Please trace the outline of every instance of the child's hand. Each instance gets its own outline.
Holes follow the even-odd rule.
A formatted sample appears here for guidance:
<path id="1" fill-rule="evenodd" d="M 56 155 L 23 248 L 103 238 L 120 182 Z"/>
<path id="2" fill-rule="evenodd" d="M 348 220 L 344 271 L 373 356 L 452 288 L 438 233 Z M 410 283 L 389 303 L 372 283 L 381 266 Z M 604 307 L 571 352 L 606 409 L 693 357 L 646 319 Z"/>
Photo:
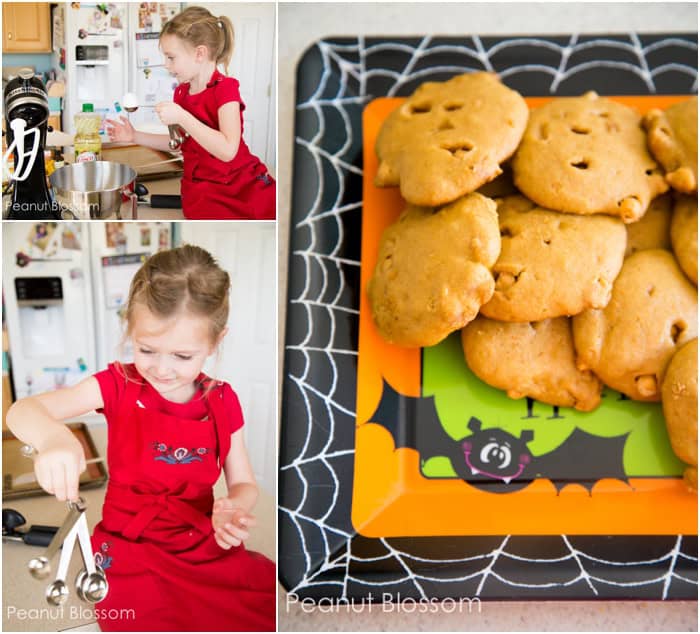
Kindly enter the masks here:
<path id="1" fill-rule="evenodd" d="M 123 116 L 120 116 L 120 121 L 108 119 L 105 120 L 105 126 L 111 142 L 116 142 L 133 143 L 135 140 L 135 129 L 127 118 Z"/>
<path id="2" fill-rule="evenodd" d="M 238 546 L 250 536 L 247 528 L 256 525 L 254 516 L 237 506 L 233 500 L 227 497 L 223 497 L 216 500 L 213 507 L 212 522 L 216 542 L 222 548 L 227 550 L 234 546 Z"/>
<path id="3" fill-rule="evenodd" d="M 161 102 L 155 105 L 155 110 L 163 124 L 168 125 L 176 124 L 181 125 L 182 123 L 182 116 L 185 112 L 181 106 L 172 102 Z"/>
<path id="4" fill-rule="evenodd" d="M 86 468 L 84 451 L 81 444 L 67 428 L 64 433 L 53 435 L 34 458 L 34 469 L 38 483 L 45 491 L 56 496 L 59 501 L 76 501 L 78 497 L 79 476 Z"/>

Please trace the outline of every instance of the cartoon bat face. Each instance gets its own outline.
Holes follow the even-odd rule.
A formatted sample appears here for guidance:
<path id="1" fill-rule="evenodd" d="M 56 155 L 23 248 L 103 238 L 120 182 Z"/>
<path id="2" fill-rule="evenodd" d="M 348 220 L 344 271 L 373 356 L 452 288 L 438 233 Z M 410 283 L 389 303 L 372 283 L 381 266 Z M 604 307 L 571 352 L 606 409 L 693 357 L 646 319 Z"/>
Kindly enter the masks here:
<path id="1" fill-rule="evenodd" d="M 532 438 L 532 431 L 524 432 L 518 438 L 509 433 L 499 429 L 492 429 L 481 431 L 481 422 L 472 417 L 468 427 L 475 433 L 460 442 L 464 456 L 464 461 L 470 476 L 482 476 L 496 480 L 501 480 L 507 485 L 513 480 L 520 479 L 527 467 L 532 462 L 532 456 L 526 445 Z"/>

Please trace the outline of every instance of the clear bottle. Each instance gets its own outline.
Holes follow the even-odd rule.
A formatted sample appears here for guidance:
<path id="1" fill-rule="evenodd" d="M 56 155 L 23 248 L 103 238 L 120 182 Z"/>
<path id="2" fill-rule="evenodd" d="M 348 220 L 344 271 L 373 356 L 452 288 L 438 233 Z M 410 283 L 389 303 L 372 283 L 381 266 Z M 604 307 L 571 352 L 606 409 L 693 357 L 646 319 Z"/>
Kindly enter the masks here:
<path id="1" fill-rule="evenodd" d="M 102 145 L 99 131 L 101 124 L 101 118 L 99 114 L 93 112 L 93 104 L 89 103 L 84 103 L 82 107 L 82 113 L 75 115 L 74 119 L 76 131 L 74 139 L 75 162 L 100 161 Z"/>

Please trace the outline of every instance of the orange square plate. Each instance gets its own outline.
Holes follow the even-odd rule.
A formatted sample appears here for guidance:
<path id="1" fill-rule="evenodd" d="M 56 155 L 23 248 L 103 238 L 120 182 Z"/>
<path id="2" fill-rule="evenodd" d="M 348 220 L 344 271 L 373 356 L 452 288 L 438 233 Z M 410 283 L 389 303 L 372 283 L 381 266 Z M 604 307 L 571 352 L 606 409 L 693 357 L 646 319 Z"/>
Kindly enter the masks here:
<path id="1" fill-rule="evenodd" d="M 523 399 L 514 401 L 475 378 L 463 361 L 458 334 L 431 348 L 420 350 L 403 349 L 382 341 L 373 325 L 365 290 L 376 262 L 379 239 L 384 229 L 398 217 L 404 205 L 397 188 L 378 188 L 372 183 L 378 165 L 374 150 L 376 137 L 385 117 L 404 100 L 399 98 L 378 98 L 368 104 L 363 115 L 363 156 L 364 162 L 360 317 L 356 437 L 352 510 L 354 530 L 366 537 L 475 535 L 660 535 L 697 534 L 697 497 L 688 492 L 681 478 L 682 465 L 672 454 L 665 432 L 660 404 L 635 403 L 606 388 L 601 407 L 587 414 L 566 408 L 559 409 Z M 378 408 L 387 387 L 407 397 L 395 413 L 395 421 L 417 414 L 411 411 L 417 397 L 433 398 L 443 429 L 457 441 L 471 416 L 480 419 L 484 429 L 500 428 L 518 437 L 523 430 L 532 430 L 535 438 L 527 444 L 534 457 L 553 451 L 577 430 L 618 442 L 625 477 L 566 483 L 539 477 L 520 489 L 498 492 L 458 479 L 446 458 L 438 456 L 423 460 L 415 448 L 397 447 L 385 424 L 379 424 Z M 688 96 L 628 96 L 611 98 L 638 109 L 642 113 L 654 107 L 663 108 Z M 526 98 L 531 109 L 552 98 Z M 594 464 L 596 454 L 585 457 Z"/>

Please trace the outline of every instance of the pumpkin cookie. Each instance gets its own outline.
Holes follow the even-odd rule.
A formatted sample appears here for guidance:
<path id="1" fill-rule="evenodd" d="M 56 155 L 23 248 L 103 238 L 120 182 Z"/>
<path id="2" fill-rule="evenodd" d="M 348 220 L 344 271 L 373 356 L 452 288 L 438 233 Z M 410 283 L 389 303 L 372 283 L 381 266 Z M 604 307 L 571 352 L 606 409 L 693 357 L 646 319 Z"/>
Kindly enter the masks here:
<path id="1" fill-rule="evenodd" d="M 500 243 L 495 202 L 479 194 L 472 193 L 439 210 L 410 206 L 404 211 L 397 222 L 387 228 L 381 238 L 377 262 L 368 290 L 373 318 L 381 336 L 391 343 L 407 347 L 421 347 L 436 344 L 452 332 L 461 328 L 474 318 L 482 305 L 493 294 L 494 282 L 490 270 L 499 255 Z"/>
<path id="2" fill-rule="evenodd" d="M 687 343 L 675 353 L 668 366 L 662 385 L 662 405 L 671 444 L 676 455 L 689 466 L 685 473 L 686 480 L 693 489 L 697 489 L 698 443 L 697 421 L 698 415 L 698 343 L 696 338 Z"/>
<path id="3" fill-rule="evenodd" d="M 653 198 L 667 190 L 668 186 L 647 148 L 645 134 L 641 127 L 639 114 L 633 109 L 590 92 L 578 97 L 557 99 L 533 110 L 524 136 L 512 162 L 516 187 L 529 198 L 545 208 L 584 215 L 605 214 L 621 217 L 624 222 L 632 222 L 641 218 Z"/>
<path id="4" fill-rule="evenodd" d="M 378 186 L 399 186 L 404 199 L 415 205 L 436 206 L 448 203 L 492 180 L 502 172 L 499 165 L 513 154 L 521 138 L 527 122 L 528 110 L 526 103 L 518 93 L 504 86 L 495 74 L 479 72 L 457 76 L 444 83 L 430 82 L 422 84 L 384 123 L 377 138 L 376 150 L 380 165 L 374 182 Z"/>
<path id="5" fill-rule="evenodd" d="M 698 143 L 697 126 L 698 111 L 697 106 L 697 96 L 673 105 L 664 111 L 653 109 L 644 116 L 644 126 L 648 132 L 648 144 L 652 153 L 665 170 L 667 182 L 676 190 L 688 194 L 697 192 L 697 147 Z"/>
<path id="6" fill-rule="evenodd" d="M 613 286 L 612 298 L 604 309 L 590 309 L 573 318 L 573 329 L 578 368 L 593 370 L 604 383 L 635 400 L 644 401 L 659 401 L 661 397 L 661 378 L 668 363 L 676 350 L 697 335 L 697 290 L 686 278 L 670 252 L 661 250 L 647 250 L 637 252 L 625 260 L 622 269 Z"/>
<path id="7" fill-rule="evenodd" d="M 560 213 L 539 207 L 522 196 L 513 196 L 499 200 L 498 211 L 501 238 L 501 251 L 493 270 L 495 281 L 495 294 L 481 309 L 482 314 L 493 319 L 511 322 L 538 321 L 554 317 L 575 315 L 587 308 L 602 308 L 608 303 L 614 281 L 622 265 L 626 242 L 626 227 L 619 219 L 606 216 L 592 216 L 588 217 Z"/>
<path id="8" fill-rule="evenodd" d="M 654 199 L 644 215 L 640 220 L 626 225 L 627 231 L 627 245 L 625 253 L 625 258 L 638 251 L 650 249 L 671 249 L 670 227 L 673 210 L 673 199 L 671 194 L 665 194 Z"/>
<path id="9" fill-rule="evenodd" d="M 677 198 L 674 208 L 670 231 L 671 240 L 674 253 L 682 269 L 693 283 L 697 286 L 698 280 L 698 207 L 696 198 L 682 195 Z"/>
<path id="10" fill-rule="evenodd" d="M 506 391 L 509 397 L 515 399 L 527 396 L 548 404 L 575 408 L 582 411 L 591 411 L 599 405 L 602 384 L 592 372 L 576 369 L 573 341 L 569 319 L 563 317 L 530 323 L 505 323 L 479 316 L 461 331 L 462 344 L 466 362 L 475 375 L 490 385 Z"/>

